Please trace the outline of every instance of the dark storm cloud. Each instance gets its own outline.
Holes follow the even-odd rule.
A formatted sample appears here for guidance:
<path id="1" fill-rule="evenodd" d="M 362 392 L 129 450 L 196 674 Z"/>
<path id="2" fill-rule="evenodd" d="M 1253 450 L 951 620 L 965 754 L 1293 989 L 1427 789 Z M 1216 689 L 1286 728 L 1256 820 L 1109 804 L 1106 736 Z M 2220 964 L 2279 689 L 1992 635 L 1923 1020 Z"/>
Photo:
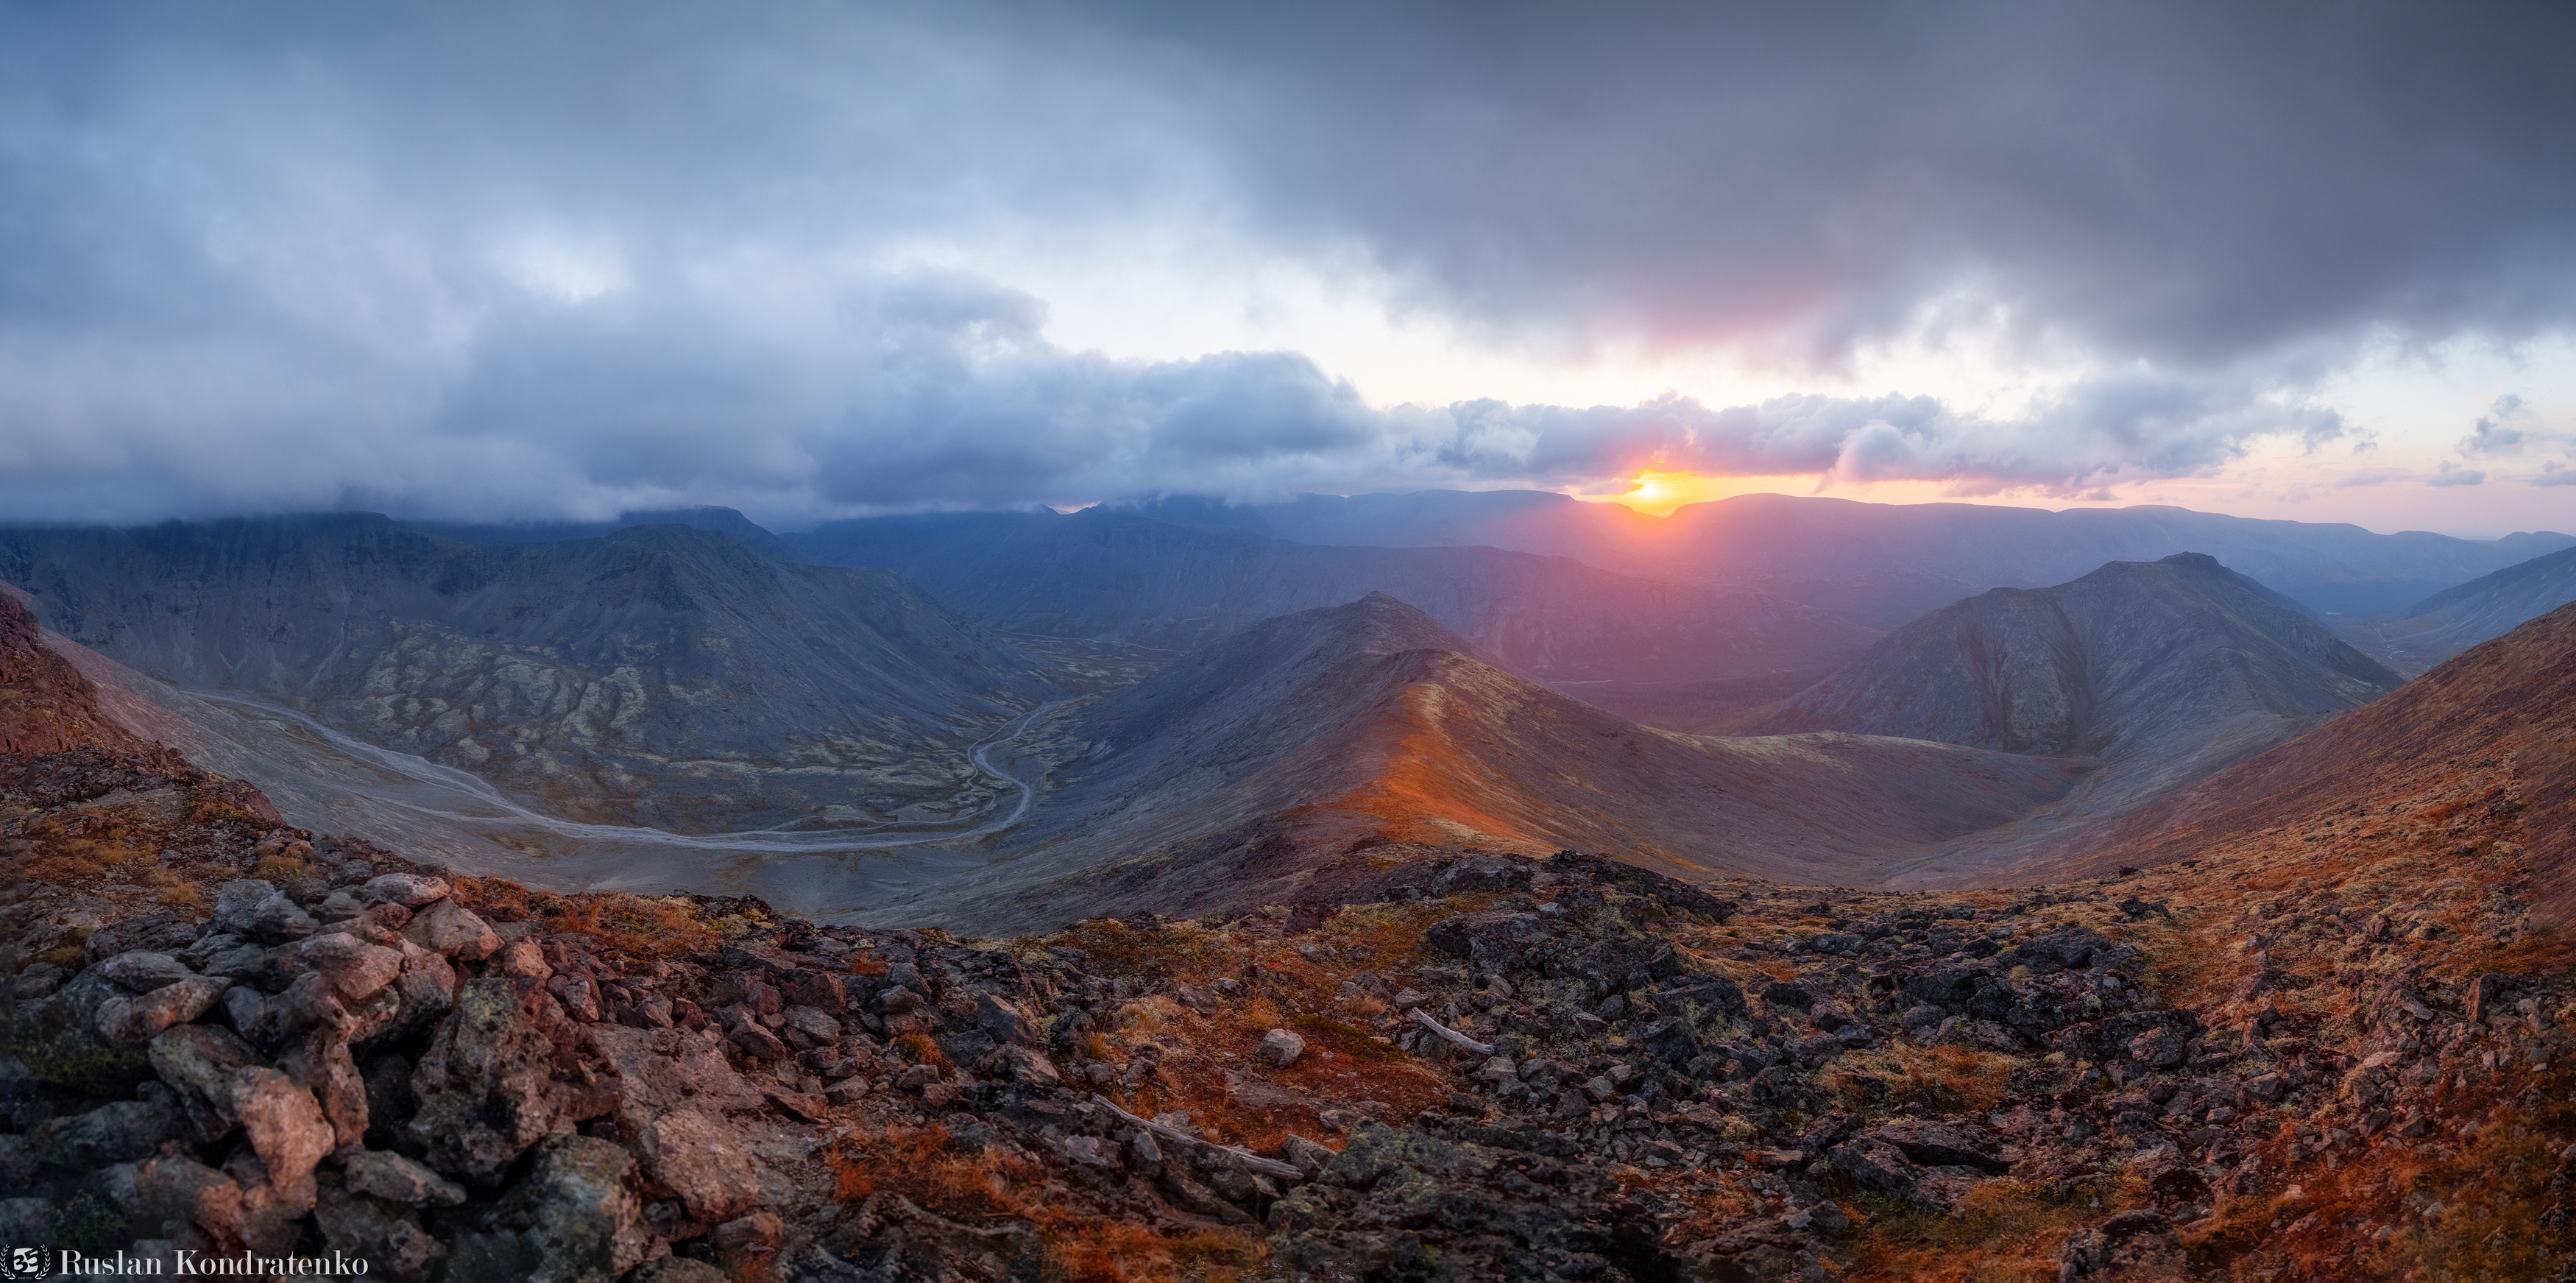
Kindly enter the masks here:
<path id="1" fill-rule="evenodd" d="M 2512 337 L 2565 324 L 2576 307 L 2576 79 L 2563 69 L 2576 18 L 2566 6 L 2050 4 L 1576 5 L 1172 6 L 1137 24 L 1235 73 L 1224 151 L 1276 225 L 1357 239 L 1416 282 L 1424 302 L 1511 324 L 1676 343 L 1736 340 L 1830 362 L 1855 342 L 1999 310 L 2020 333 L 2126 357 L 2215 366 L 2310 337 L 2382 327 L 2419 339 L 2471 331 Z"/>
<path id="2" fill-rule="evenodd" d="M 354 504 L 463 517 L 586 515 L 678 502 L 726 502 L 786 516 L 899 506 L 1082 501 L 1130 493 L 1510 483 L 1588 484 L 1647 465 L 2080 492 L 2115 480 L 2205 473 L 2264 436 L 2326 441 L 2346 428 L 2296 395 L 2360 334 L 2518 336 L 2566 325 L 2575 257 L 2560 11 L 2029 6 L 1792 8 L 851 6 L 815 4 L 0 6 L 0 516 L 117 518 Z M 1225 253 L 1357 257 L 1394 276 L 1406 301 L 1511 339 L 1723 345 L 1828 366 L 1861 343 L 1931 325 L 1991 325 L 2107 370 L 2000 417 L 1915 398 L 1782 397 L 1756 407 L 1372 406 L 1296 352 L 1122 362 L 1049 342 L 1044 300 L 969 272 L 922 267 L 916 246 L 1007 246 L 1021 259 L 1107 255 L 1172 231 Z"/>

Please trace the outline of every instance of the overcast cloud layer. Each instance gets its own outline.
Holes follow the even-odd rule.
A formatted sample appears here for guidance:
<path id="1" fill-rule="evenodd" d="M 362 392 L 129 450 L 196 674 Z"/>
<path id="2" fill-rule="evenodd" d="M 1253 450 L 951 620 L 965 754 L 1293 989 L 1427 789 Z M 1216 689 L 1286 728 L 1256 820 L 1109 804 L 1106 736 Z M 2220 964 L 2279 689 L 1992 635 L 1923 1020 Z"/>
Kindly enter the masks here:
<path id="1" fill-rule="evenodd" d="M 2576 31 L 2568 9 L 2221 6 L 1514 7 L 770 5 L 0 6 L 0 516 L 91 519 L 358 506 L 451 517 L 602 516 L 622 508 L 714 501 L 782 517 L 921 506 L 1074 503 L 1150 492 L 1596 484 L 1641 466 L 2078 495 L 2121 481 L 2208 474 L 2268 438 L 2339 449 L 2366 439 L 2303 393 L 2368 343 L 2562 335 L 2576 319 L 2576 80 L 2559 67 Z M 2053 363 L 2094 369 L 2000 420 L 1919 397 L 1788 396 L 1752 406 L 1374 406 L 1298 352 L 1218 352 L 1165 362 L 1116 361 L 1049 341 L 1046 302 L 991 274 L 929 266 L 1005 245 L 1013 256 L 1103 256 L 1168 242 L 1207 252 L 1349 265 L 1399 301 L 1513 345 L 1721 348 L 1830 378 L 1866 344 L 1969 326 Z M 2455 485 L 2524 444 L 2510 405 L 2461 441 Z"/>

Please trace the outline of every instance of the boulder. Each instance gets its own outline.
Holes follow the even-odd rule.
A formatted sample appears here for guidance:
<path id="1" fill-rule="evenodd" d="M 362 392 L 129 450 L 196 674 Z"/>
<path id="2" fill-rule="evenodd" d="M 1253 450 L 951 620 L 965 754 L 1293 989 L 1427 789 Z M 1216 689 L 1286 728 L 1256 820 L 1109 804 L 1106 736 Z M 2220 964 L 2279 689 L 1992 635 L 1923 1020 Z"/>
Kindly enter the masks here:
<path id="1" fill-rule="evenodd" d="M 411 1139 L 425 1150 L 429 1165 L 473 1184 L 495 1185 L 512 1162 L 552 1128 L 555 1112 L 550 1088 L 554 1047 L 541 1026 L 537 1002 L 552 1001 L 536 990 L 523 999 L 507 978 L 489 977 L 469 981 L 411 1078 L 420 1105 L 408 1126 Z"/>
<path id="2" fill-rule="evenodd" d="M 150 1068 L 178 1095 L 179 1104 L 198 1140 L 208 1142 L 218 1139 L 240 1124 L 232 1098 L 232 1081 L 239 1072 L 264 1063 L 255 1049 L 237 1034 L 220 1026 L 191 1024 L 174 1027 L 155 1037 L 148 1047 Z"/>
<path id="3" fill-rule="evenodd" d="M 682 1256 L 668 1256 L 648 1262 L 629 1275 L 625 1283 L 728 1283 L 723 1270 L 712 1264 Z"/>
<path id="4" fill-rule="evenodd" d="M 389 873 L 372 878 L 360 888 L 359 897 L 370 902 L 399 904 L 409 909 L 444 900 L 451 894 L 451 888 L 445 880 L 431 876 L 401 873 Z"/>
<path id="5" fill-rule="evenodd" d="M 1018 1005 L 1005 998 L 989 993 L 979 993 L 977 997 L 976 1025 L 999 1043 L 1011 1045 L 1031 1045 L 1038 1041 L 1036 1026 Z"/>
<path id="6" fill-rule="evenodd" d="M 412 916 L 402 930 L 403 937 L 432 952 L 468 961 L 482 961 L 503 947 L 499 935 L 480 917 L 449 900 L 440 900 Z"/>
<path id="7" fill-rule="evenodd" d="M 134 993 L 147 993 L 162 986 L 193 977 L 195 973 L 168 953 L 142 950 L 119 953 L 98 964 L 99 974 Z"/>
<path id="8" fill-rule="evenodd" d="M 1263 1063 L 1282 1068 L 1292 1065 L 1305 1051 L 1305 1040 L 1295 1032 L 1284 1028 L 1273 1028 L 1267 1032 L 1256 1051 L 1255 1058 Z"/>
<path id="9" fill-rule="evenodd" d="M 328 978 L 334 993 L 343 1000 L 363 999 L 387 987 L 402 973 L 404 959 L 401 951 L 372 943 L 354 935 L 343 932 L 309 937 L 296 948 L 298 958 Z"/>
<path id="10" fill-rule="evenodd" d="M 2141 1209 L 2122 1213 L 2095 1227 L 2070 1233 L 2061 1243 L 2059 1281 L 2065 1283 L 2086 1279 L 2113 1280 L 2189 1279 L 2192 1275 L 2179 1243 L 2165 1217 L 2157 1211 Z"/>
<path id="11" fill-rule="evenodd" d="M 113 997 L 101 1003 L 95 1016 L 98 1035 L 110 1043 L 130 1045 L 143 1044 L 170 1027 L 194 1021 L 214 1006 L 227 989 L 224 980 L 190 975 L 130 997 Z"/>
<path id="12" fill-rule="evenodd" d="M 720 1122 L 691 1109 L 665 1114 L 645 1126 L 637 1137 L 646 1171 L 680 1200 L 693 1220 L 711 1224 L 729 1220 L 748 1210 L 759 1197 L 758 1170 Z"/>
<path id="13" fill-rule="evenodd" d="M 321 1158 L 337 1143 L 334 1128 L 313 1096 L 275 1068 L 248 1068 L 237 1071 L 231 1083 L 231 1106 L 272 1185 L 290 1187 L 306 1181 Z"/>
<path id="14" fill-rule="evenodd" d="M 164 1140 L 173 1136 L 181 1122 L 171 1105 L 154 1101 L 135 1100 L 110 1103 L 83 1113 L 60 1116 L 39 1125 L 29 1139 L 32 1156 L 52 1165 L 81 1170 L 137 1160 L 152 1154 Z"/>
<path id="15" fill-rule="evenodd" d="M 360 1144 L 369 1129 L 370 1113 L 365 1081 L 355 1062 L 348 1042 L 325 1031 L 314 1030 L 279 1056 L 278 1067 L 315 1097 L 334 1128 L 336 1147 Z"/>
<path id="16" fill-rule="evenodd" d="M 242 1190 L 234 1178 L 190 1158 L 176 1155 L 159 1155 L 143 1159 L 134 1172 L 134 1217 L 141 1227 L 170 1236 L 175 1223 L 189 1225 L 219 1241 L 239 1237 L 242 1215 Z"/>

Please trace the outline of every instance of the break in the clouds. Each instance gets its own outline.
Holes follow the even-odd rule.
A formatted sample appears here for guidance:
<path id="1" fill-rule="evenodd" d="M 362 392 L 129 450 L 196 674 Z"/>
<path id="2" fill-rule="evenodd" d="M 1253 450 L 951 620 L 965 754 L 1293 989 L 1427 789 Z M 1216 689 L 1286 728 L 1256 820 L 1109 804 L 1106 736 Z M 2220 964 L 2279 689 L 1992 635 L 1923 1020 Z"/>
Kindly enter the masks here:
<path id="1" fill-rule="evenodd" d="M 1682 8 L 735 4 L 0 6 L 0 514 L 90 519 L 356 505 L 460 517 L 571 515 L 714 501 L 774 514 L 1092 500 L 1136 493 L 1513 484 L 1592 488 L 1643 467 L 2078 495 L 2130 480 L 2209 475 L 2266 440 L 2315 449 L 2368 436 L 2303 393 L 2364 345 L 2561 335 L 2576 318 L 2576 82 L 2551 65 L 2575 33 L 2560 11 L 2048 6 Z M 1065 348 L 1008 264 L 1080 263 L 1093 281 L 1148 250 L 1209 266 L 1294 262 L 1511 351 L 1713 350 L 1814 377 L 1818 392 L 1726 407 L 1674 396 L 1617 406 L 1378 405 L 1298 351 L 1195 351 L 1147 361 Z M 2072 371 L 2002 411 L 1926 397 L 1833 394 L 1835 373 L 1872 344 L 1973 331 Z M 2458 452 L 2509 457 L 2530 429 L 2500 403 Z"/>

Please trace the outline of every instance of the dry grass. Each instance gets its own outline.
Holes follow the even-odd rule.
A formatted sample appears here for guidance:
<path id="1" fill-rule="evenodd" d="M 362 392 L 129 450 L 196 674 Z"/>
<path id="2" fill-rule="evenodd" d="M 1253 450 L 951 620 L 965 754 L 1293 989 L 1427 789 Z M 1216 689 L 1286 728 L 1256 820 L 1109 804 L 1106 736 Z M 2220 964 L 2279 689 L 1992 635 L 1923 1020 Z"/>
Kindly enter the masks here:
<path id="1" fill-rule="evenodd" d="M 2045 1189 L 2012 1179 L 1981 1182 L 1970 1192 L 1961 1216 L 1953 1218 L 1866 1194 L 1859 1199 L 1865 1229 L 1846 1279 L 1851 1283 L 1900 1279 L 1913 1283 L 2052 1283 L 2058 1276 L 2060 1246 L 2067 1233 L 2097 1223 L 2120 1210 L 2128 1201 L 2126 1190 L 2106 1189 L 2061 1200 L 2051 1198 Z"/>
<path id="2" fill-rule="evenodd" d="M 557 910 L 546 915 L 551 930 L 587 935 L 613 951 L 634 958 L 660 958 L 707 951 L 717 947 L 719 937 L 702 923 L 694 905 L 682 897 L 648 898 L 619 893 L 599 893 L 570 898 Z"/>
<path id="3" fill-rule="evenodd" d="M 1893 1038 L 1877 1050 L 1847 1055 L 1838 1062 L 1839 1074 L 1825 1077 L 1828 1093 L 1850 1095 L 1844 1079 L 1857 1074 L 1879 1078 L 1888 1090 L 1882 1107 L 1914 1102 L 1940 1113 L 1970 1112 L 1981 1113 L 1998 1106 L 2009 1094 L 2014 1058 L 1967 1047 L 1944 1045 L 1920 1047 Z M 1855 1097 L 1848 1103 L 1857 1108 L 1866 1103 Z"/>
<path id="4" fill-rule="evenodd" d="M 1148 1227 L 1100 1215 L 1080 1205 L 1062 1185 L 1047 1181 L 1044 1166 L 1005 1157 L 995 1150 L 957 1151 L 945 1129 L 933 1125 L 917 1128 L 896 1126 L 839 1137 L 824 1155 L 834 1177 L 836 1200 L 855 1203 L 883 1190 L 896 1193 L 937 1214 L 965 1223 L 1023 1222 L 1035 1229 L 1040 1251 L 1036 1277 L 1068 1283 L 1142 1283 L 1189 1279 L 1218 1283 L 1243 1278 L 1265 1259 L 1264 1245 L 1246 1233 L 1201 1231 L 1161 1234 Z"/>

